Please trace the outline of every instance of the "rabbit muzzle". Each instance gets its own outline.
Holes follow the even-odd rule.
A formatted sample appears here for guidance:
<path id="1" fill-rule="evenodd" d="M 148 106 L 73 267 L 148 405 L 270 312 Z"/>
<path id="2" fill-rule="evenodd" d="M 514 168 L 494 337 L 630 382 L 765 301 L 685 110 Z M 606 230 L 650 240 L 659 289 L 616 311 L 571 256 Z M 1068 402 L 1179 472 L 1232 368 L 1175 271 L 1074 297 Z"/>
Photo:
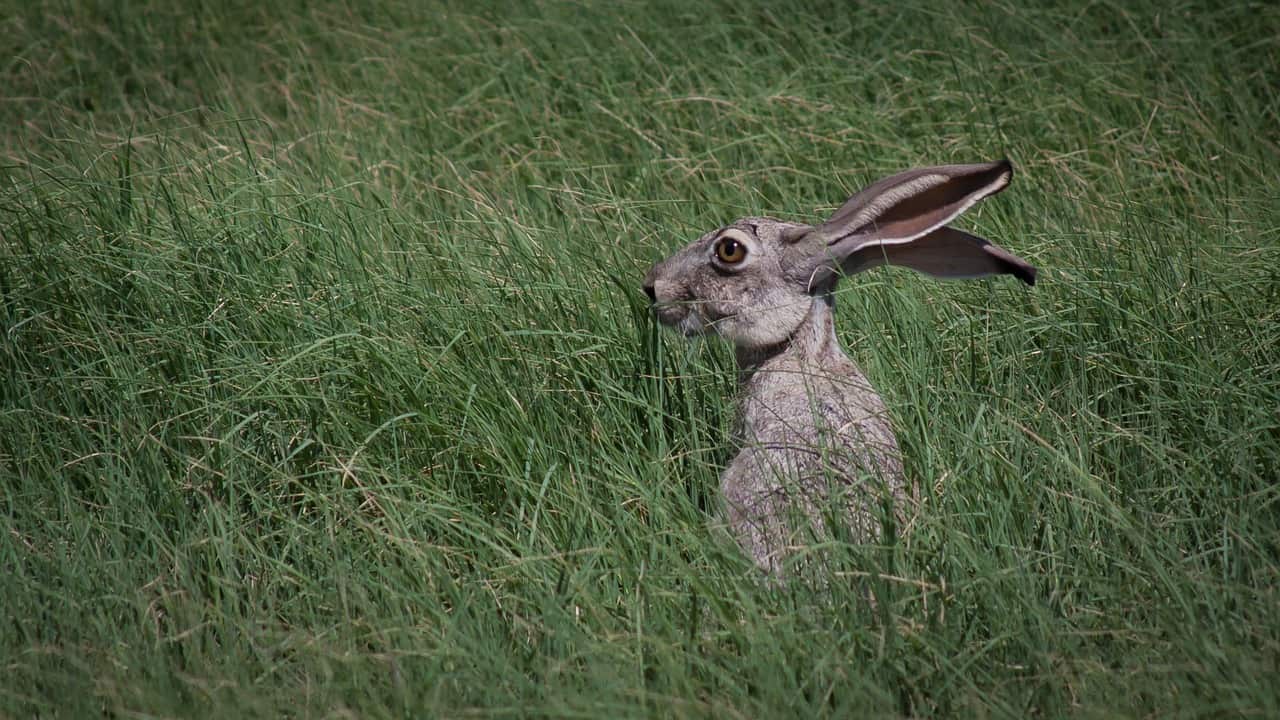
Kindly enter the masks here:
<path id="1" fill-rule="evenodd" d="M 658 263 L 645 278 L 643 289 L 650 301 L 653 314 L 662 325 L 676 329 L 686 336 L 700 335 L 706 332 L 708 321 L 699 310 L 700 303 L 696 300 L 686 286 L 667 277 L 661 271 L 663 263 Z"/>
<path id="2" fill-rule="evenodd" d="M 661 295 L 655 292 L 652 304 L 652 309 L 655 316 L 662 325 L 676 329 L 686 336 L 693 336 L 703 334 L 706 330 L 706 323 L 701 313 L 696 311 L 695 302 L 691 299 L 680 299 L 664 300 Z"/>

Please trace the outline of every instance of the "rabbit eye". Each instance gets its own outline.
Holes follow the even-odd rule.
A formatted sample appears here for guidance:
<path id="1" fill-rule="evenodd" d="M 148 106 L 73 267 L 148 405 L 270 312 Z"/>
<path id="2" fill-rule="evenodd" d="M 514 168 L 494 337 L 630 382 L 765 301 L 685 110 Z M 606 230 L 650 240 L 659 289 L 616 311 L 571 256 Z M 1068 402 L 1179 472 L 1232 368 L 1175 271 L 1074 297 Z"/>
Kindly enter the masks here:
<path id="1" fill-rule="evenodd" d="M 715 249 L 716 257 L 722 262 L 733 265 L 740 263 L 746 258 L 747 252 L 747 248 L 745 244 L 731 237 L 726 236 L 719 239 L 716 244 Z"/>

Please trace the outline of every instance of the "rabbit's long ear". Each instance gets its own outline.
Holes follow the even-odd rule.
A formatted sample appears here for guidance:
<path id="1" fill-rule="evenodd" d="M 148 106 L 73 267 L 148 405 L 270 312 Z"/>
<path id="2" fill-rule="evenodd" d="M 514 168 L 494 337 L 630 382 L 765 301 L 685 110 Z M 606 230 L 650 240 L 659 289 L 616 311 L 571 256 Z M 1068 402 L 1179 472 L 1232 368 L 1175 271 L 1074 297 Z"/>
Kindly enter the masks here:
<path id="1" fill-rule="evenodd" d="M 869 244 L 846 256 L 840 265 L 845 274 L 853 274 L 885 264 L 904 266 L 934 277 L 945 279 L 973 278 L 999 274 L 1012 274 L 1029 285 L 1035 285 L 1037 269 L 999 246 L 982 238 L 949 226 L 945 226 L 915 240 L 899 244 Z"/>
<path id="2" fill-rule="evenodd" d="M 886 243 L 908 242 L 946 224 L 981 200 L 1006 188 L 1012 176 L 1012 165 L 1007 159 L 992 163 L 942 166 L 913 169 L 880 180 L 854 195 L 831 216 L 820 228 L 832 244 L 855 238 Z"/>
<path id="3" fill-rule="evenodd" d="M 941 278 L 964 278 L 1009 272 L 1031 285 L 1035 282 L 1035 268 L 990 242 L 945 225 L 978 202 L 1006 188 L 1012 176 L 1012 166 L 1007 159 L 991 163 L 941 166 L 915 169 L 884 178 L 853 196 L 816 230 L 826 242 L 824 266 L 815 272 L 813 286 L 829 281 L 836 265 L 849 274 L 887 263 L 904 266 Z"/>

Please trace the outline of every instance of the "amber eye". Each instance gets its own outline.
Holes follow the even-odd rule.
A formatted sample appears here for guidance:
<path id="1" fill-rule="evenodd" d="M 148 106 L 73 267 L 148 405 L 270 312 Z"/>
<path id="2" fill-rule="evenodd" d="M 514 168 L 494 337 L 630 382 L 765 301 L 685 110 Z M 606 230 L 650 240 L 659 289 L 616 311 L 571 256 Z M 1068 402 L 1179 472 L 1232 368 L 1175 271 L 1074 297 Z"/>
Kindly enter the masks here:
<path id="1" fill-rule="evenodd" d="M 727 264 L 737 264 L 745 260 L 747 253 L 747 248 L 745 244 L 731 237 L 726 236 L 720 238 L 717 242 L 715 248 L 715 252 L 718 259 Z"/>

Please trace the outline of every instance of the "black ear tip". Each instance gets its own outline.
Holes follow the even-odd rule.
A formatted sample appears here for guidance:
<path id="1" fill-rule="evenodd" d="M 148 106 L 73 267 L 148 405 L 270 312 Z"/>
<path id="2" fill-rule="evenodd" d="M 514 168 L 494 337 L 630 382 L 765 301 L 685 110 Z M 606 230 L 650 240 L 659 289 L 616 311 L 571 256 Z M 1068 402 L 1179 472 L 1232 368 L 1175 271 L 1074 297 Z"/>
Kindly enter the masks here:
<path id="1" fill-rule="evenodd" d="M 985 166 L 987 169 L 983 171 L 984 176 L 990 180 L 993 184 L 989 194 L 995 194 L 1001 192 L 1011 184 L 1014 173 L 1013 163 L 1009 159 L 1005 158 L 992 162 Z"/>
<path id="2" fill-rule="evenodd" d="M 1014 173 L 1014 167 L 1012 162 L 1007 158 L 1003 158 L 995 163 L 1001 174 L 1007 176 L 1006 183 L 1007 184 L 1012 181 Z"/>
<path id="3" fill-rule="evenodd" d="M 994 253 L 1000 260 L 1003 272 L 1014 276 L 1029 286 L 1034 286 L 1036 282 L 1038 271 L 1036 267 L 1009 254 L 1001 249 L 998 253 Z M 984 249 L 990 252 L 993 245 L 987 245 Z"/>

